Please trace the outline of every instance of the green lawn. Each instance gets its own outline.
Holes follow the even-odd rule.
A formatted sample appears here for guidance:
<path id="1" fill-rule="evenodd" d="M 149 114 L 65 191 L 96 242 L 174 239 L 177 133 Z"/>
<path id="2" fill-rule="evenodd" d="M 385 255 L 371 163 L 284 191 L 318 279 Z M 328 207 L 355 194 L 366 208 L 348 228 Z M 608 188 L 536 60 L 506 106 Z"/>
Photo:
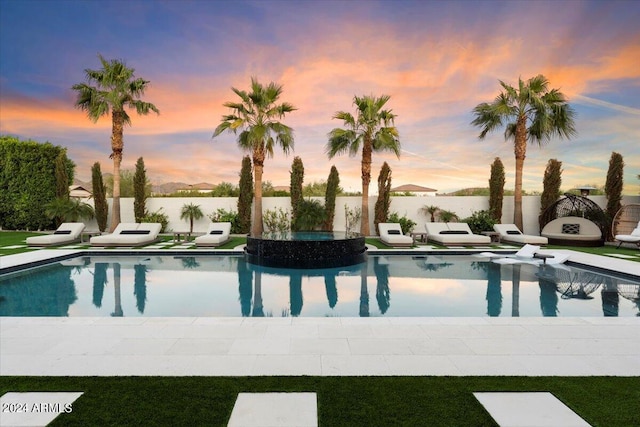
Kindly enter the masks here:
<path id="1" fill-rule="evenodd" d="M 478 391 L 549 391 L 593 426 L 624 427 L 640 425 L 640 378 L 604 377 L 3 377 L 0 394 L 10 391 L 82 391 L 86 393 L 74 403 L 72 412 L 59 417 L 50 426 L 168 426 L 226 426 L 238 393 L 243 392 L 317 392 L 319 426 L 492 426 L 497 425 L 471 393 Z"/>

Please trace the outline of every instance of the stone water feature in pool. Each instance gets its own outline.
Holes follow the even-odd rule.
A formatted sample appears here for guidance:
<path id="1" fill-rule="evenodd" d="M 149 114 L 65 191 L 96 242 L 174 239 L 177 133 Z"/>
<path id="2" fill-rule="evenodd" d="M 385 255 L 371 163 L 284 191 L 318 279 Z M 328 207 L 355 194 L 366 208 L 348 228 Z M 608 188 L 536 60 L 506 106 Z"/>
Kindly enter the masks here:
<path id="1" fill-rule="evenodd" d="M 282 268 L 299 268 L 303 269 L 320 268 L 331 268 L 342 267 L 359 264 L 366 260 L 366 249 L 364 237 L 358 233 L 336 232 L 294 232 L 292 233 L 264 233 L 258 237 L 248 236 L 245 251 L 245 255 L 248 262 L 262 266 Z"/>

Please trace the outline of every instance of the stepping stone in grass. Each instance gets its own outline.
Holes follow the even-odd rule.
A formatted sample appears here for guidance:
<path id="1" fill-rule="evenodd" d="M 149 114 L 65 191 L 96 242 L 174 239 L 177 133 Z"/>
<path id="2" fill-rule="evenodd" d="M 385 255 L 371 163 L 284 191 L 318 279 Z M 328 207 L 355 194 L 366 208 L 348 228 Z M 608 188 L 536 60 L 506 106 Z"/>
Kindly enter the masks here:
<path id="1" fill-rule="evenodd" d="M 256 427 L 268 426 L 273 427 L 318 427 L 317 404 L 317 398 L 316 393 L 239 393 L 227 427 L 251 426 Z"/>
<path id="2" fill-rule="evenodd" d="M 586 422 L 552 394 L 547 392 L 477 392 L 473 394 L 500 426 L 519 427 L 527 427 L 531 426 L 542 427 L 591 427 Z"/>

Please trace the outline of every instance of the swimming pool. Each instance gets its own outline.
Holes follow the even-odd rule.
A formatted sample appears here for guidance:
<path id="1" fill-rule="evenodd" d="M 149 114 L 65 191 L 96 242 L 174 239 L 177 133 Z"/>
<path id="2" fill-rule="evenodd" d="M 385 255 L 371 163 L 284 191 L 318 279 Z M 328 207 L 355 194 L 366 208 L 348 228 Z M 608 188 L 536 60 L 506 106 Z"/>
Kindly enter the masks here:
<path id="1" fill-rule="evenodd" d="M 398 317 L 499 316 L 503 317 L 562 316 L 637 316 L 640 312 L 640 282 L 620 276 L 605 275 L 572 266 L 535 266 L 527 264 L 501 265 L 470 255 L 387 256 L 369 255 L 365 263 L 341 268 L 309 270 L 268 268 L 247 263 L 242 256 L 84 256 L 0 276 L 0 316 L 144 316 L 149 317 L 172 316 L 261 316 L 346 317 L 389 316 Z"/>

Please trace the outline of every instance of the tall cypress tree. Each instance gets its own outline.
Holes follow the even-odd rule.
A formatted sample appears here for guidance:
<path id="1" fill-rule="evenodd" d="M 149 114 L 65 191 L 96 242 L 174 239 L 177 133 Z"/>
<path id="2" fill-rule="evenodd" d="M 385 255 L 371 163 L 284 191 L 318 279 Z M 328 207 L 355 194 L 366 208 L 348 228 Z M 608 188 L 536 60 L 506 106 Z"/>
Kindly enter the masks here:
<path id="1" fill-rule="evenodd" d="M 239 185 L 239 196 L 237 205 L 238 211 L 238 228 L 237 232 L 245 234 L 250 232 L 251 226 L 251 214 L 253 195 L 253 177 L 251 160 L 249 156 L 245 156 L 242 160 Z"/>
<path id="2" fill-rule="evenodd" d="M 106 198 L 106 187 L 103 182 L 103 179 L 99 162 L 96 162 L 92 167 L 92 187 L 94 203 L 94 208 L 99 230 L 102 232 L 106 231 L 108 214 L 108 204 Z"/>
<path id="3" fill-rule="evenodd" d="M 69 199 L 69 186 L 71 183 L 67 170 L 66 161 L 66 150 L 60 150 L 60 153 L 56 156 L 55 163 L 56 198 L 62 198 Z"/>
<path id="4" fill-rule="evenodd" d="M 375 206 L 374 226 L 377 233 L 379 233 L 378 226 L 379 223 L 385 223 L 388 218 L 390 203 L 391 175 L 391 170 L 388 164 L 384 162 L 381 168 L 378 180 L 378 197 Z"/>
<path id="5" fill-rule="evenodd" d="M 337 193 L 339 188 L 339 184 L 340 180 L 338 171 L 336 167 L 332 166 L 328 179 L 327 184 L 325 196 L 325 209 L 326 217 L 323 229 L 327 231 L 333 231 L 333 227 L 335 212 L 335 205 Z"/>
<path id="6" fill-rule="evenodd" d="M 143 158 L 139 157 L 136 163 L 133 181 L 134 193 L 134 214 L 136 222 L 142 222 L 142 221 L 146 214 L 146 209 L 145 202 L 147 197 L 146 190 L 147 179 L 146 176 L 146 172 Z"/>
<path id="7" fill-rule="evenodd" d="M 304 177 L 304 167 L 300 157 L 296 156 L 293 160 L 292 167 L 290 174 L 290 193 L 292 212 L 292 218 L 291 223 L 293 227 L 297 222 L 298 209 L 303 198 L 302 192 Z"/>
<path id="8" fill-rule="evenodd" d="M 609 164 L 605 186 L 605 194 L 607 198 L 607 204 L 606 211 L 609 221 L 612 221 L 616 214 L 620 210 L 621 206 L 623 183 L 623 175 L 624 163 L 622 155 L 616 152 L 612 152 Z M 607 236 L 607 240 L 612 240 L 612 235 Z M 611 232 L 611 227 L 607 227 L 610 235 Z"/>
<path id="9" fill-rule="evenodd" d="M 491 169 L 489 183 L 489 211 L 491 216 L 497 223 L 501 222 L 503 202 L 504 193 L 505 175 L 504 166 L 499 157 L 496 157 L 491 166 Z"/>
<path id="10" fill-rule="evenodd" d="M 540 213 L 542 214 L 546 209 L 557 201 L 561 194 L 561 189 L 560 191 L 561 183 L 562 163 L 556 159 L 550 159 L 547 164 L 544 174 L 543 183 L 543 191 L 541 197 L 541 208 Z"/>

